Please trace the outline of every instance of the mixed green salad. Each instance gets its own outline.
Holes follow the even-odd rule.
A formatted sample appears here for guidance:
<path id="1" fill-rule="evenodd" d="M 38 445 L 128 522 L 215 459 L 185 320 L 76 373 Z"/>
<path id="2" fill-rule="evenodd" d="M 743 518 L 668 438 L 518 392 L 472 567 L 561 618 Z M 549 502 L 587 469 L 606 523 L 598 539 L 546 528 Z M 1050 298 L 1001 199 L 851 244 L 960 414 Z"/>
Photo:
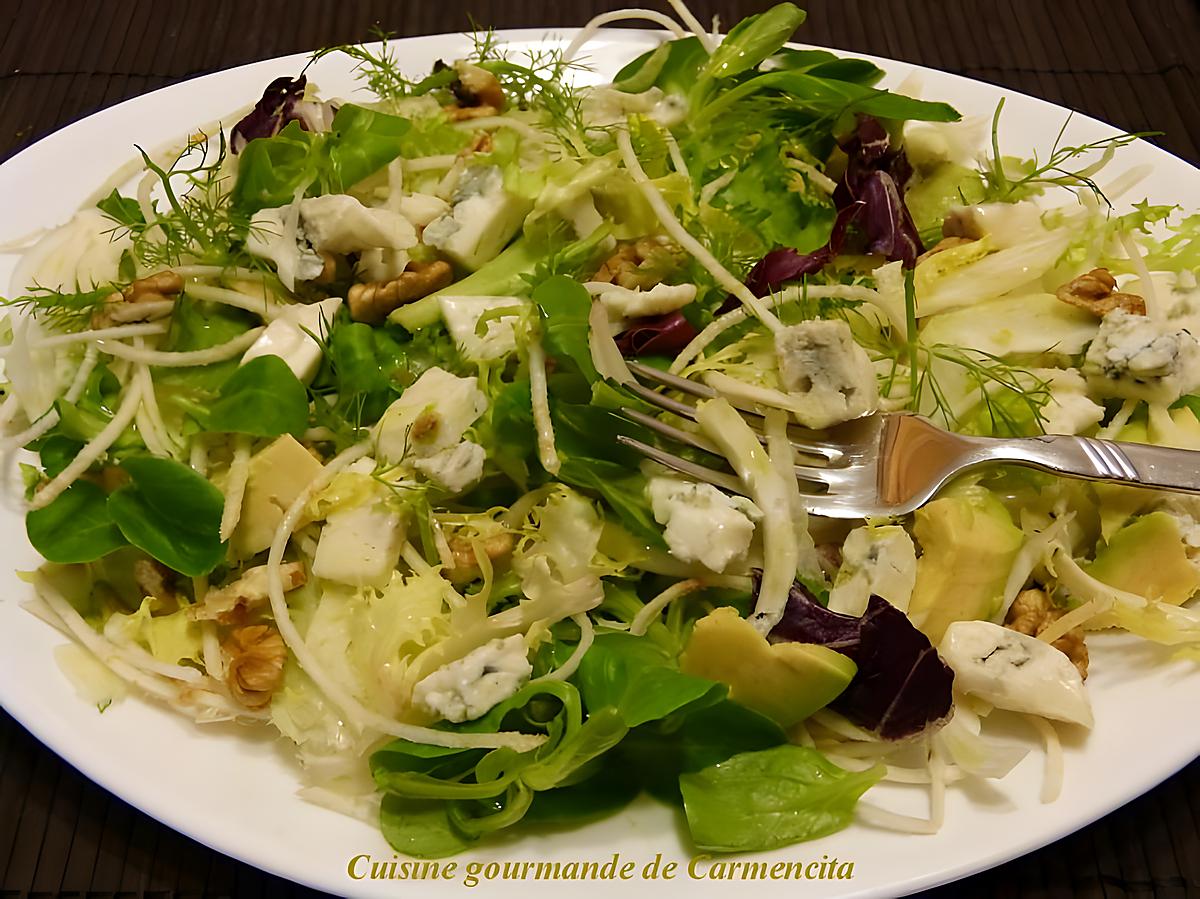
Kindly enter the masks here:
<path id="1" fill-rule="evenodd" d="M 322 50 L 351 57 L 372 101 L 324 99 L 303 72 L 274 81 L 228 132 L 196 133 L 168 152 L 141 152 L 142 171 L 27 249 L 10 295 L 1 410 L 9 453 L 24 449 L 28 539 L 44 558 L 30 609 L 72 637 L 58 661 L 100 712 L 129 692 L 156 698 L 201 723 L 236 719 L 294 743 L 310 800 L 378 822 L 393 848 L 415 857 L 449 856 L 505 830 L 570 826 L 617 811 L 643 792 L 680 807 L 695 846 L 710 851 L 762 850 L 823 836 L 859 820 L 919 833 L 938 830 L 948 785 L 1006 775 L 1028 751 L 989 732 L 993 719 L 1022 715 L 1046 746 L 1045 800 L 1062 781 L 1058 728 L 1090 728 L 1087 634 L 1114 627 L 1186 651 L 1200 640 L 1200 500 L 1003 468 L 970 475 L 906 518 L 843 523 L 809 517 L 791 466 L 808 460 L 788 439 L 880 410 L 913 410 L 963 434 L 1086 434 L 1200 449 L 1200 217 L 1149 203 L 1113 205 L 1136 188 L 1137 170 L 1109 179 L 1107 163 L 1135 134 L 1069 147 L 1060 134 L 1041 159 L 1001 155 L 1002 105 L 990 122 L 963 121 L 952 106 L 882 89 L 874 63 L 787 45 L 805 14 L 784 2 L 718 35 L 673 1 L 672 39 L 626 64 L 606 86 L 572 88 L 594 21 L 567 46 L 514 55 L 488 32 L 468 56 L 411 74 L 388 42 Z M 716 452 L 667 447 L 738 475 L 745 490 L 734 496 L 649 463 L 616 438 L 657 439 L 622 410 L 657 413 L 631 389 L 630 359 L 703 382 L 719 395 L 673 424 L 700 433 Z M 861 796 L 881 781 L 929 785 L 930 817 L 896 814 Z M 738 410 L 762 413 L 762 441 Z"/>

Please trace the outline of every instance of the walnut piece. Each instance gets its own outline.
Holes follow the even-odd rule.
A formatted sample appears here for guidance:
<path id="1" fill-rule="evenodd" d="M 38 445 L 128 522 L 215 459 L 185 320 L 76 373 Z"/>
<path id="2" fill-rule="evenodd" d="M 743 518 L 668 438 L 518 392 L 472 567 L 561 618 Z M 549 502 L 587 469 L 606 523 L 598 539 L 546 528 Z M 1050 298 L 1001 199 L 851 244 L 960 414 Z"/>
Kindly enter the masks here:
<path id="1" fill-rule="evenodd" d="M 478 568 L 478 560 L 472 540 L 461 537 L 455 537 L 448 542 L 456 565 L 454 571 L 466 571 Z M 493 562 L 506 557 L 513 551 L 515 539 L 512 533 L 506 531 L 494 534 L 481 540 L 483 550 L 488 559 Z"/>
<path id="2" fill-rule="evenodd" d="M 974 239 L 961 236 L 948 236 L 941 239 L 937 244 L 918 256 L 916 261 L 918 264 L 936 254 L 961 246 L 975 242 Z"/>
<path id="3" fill-rule="evenodd" d="M 1036 636 L 1064 615 L 1064 611 L 1054 606 L 1047 594 L 1041 589 L 1030 589 L 1021 592 L 1010 608 L 1005 620 L 1005 627 L 1029 636 Z M 1085 680 L 1087 676 L 1089 657 L 1082 628 L 1076 626 L 1051 644 L 1069 658 Z"/>
<path id="4" fill-rule="evenodd" d="M 942 232 L 944 238 L 960 238 L 968 240 L 978 240 L 984 236 L 984 231 L 973 207 L 954 207 L 947 214 L 943 221 Z"/>
<path id="5" fill-rule="evenodd" d="M 494 142 L 491 133 L 484 131 L 480 131 L 475 133 L 470 144 L 459 153 L 460 156 L 466 157 L 476 153 L 483 154 L 490 153 L 494 148 Z"/>
<path id="6" fill-rule="evenodd" d="M 1120 309 L 1132 315 L 1146 315 L 1146 307 L 1144 299 L 1138 295 L 1116 291 L 1116 280 L 1106 268 L 1096 268 L 1057 288 L 1056 296 L 1061 301 L 1089 312 L 1100 318 L 1115 309 Z"/>
<path id="7" fill-rule="evenodd" d="M 469 106 L 471 107 L 454 106 L 448 107 L 446 110 L 448 117 L 451 121 L 465 121 L 480 118 L 488 118 L 499 114 L 499 110 L 495 107 L 490 105 Z"/>
<path id="8" fill-rule="evenodd" d="M 424 297 L 449 285 L 453 280 L 453 270 L 449 263 L 439 260 L 426 263 L 410 262 L 406 270 L 393 280 L 352 285 L 348 293 L 347 300 L 351 316 L 354 321 L 374 324 L 382 322 L 388 314 L 400 306 Z"/>
<path id="9" fill-rule="evenodd" d="M 175 588 L 177 573 L 160 562 L 152 559 L 139 559 L 133 563 L 133 574 L 135 582 L 144 595 L 152 597 L 165 604 L 175 604 L 179 600 Z"/>
<path id="10" fill-rule="evenodd" d="M 831 578 L 835 577 L 840 569 L 843 559 L 842 546 L 834 542 L 817 544 L 815 548 L 819 565 L 822 571 Z"/>
<path id="11" fill-rule="evenodd" d="M 266 604 L 269 599 L 266 565 L 247 569 L 240 578 L 222 587 L 211 590 L 205 595 L 202 602 L 190 607 L 189 614 L 197 620 L 213 620 L 224 625 L 244 623 L 249 612 Z M 285 593 L 301 587 L 308 581 L 303 562 L 287 562 L 280 565 L 280 575 Z"/>
<path id="12" fill-rule="evenodd" d="M 502 87 L 494 74 L 479 66 L 460 59 L 454 66 L 458 76 L 456 81 L 450 87 L 461 107 L 472 107 L 476 108 L 491 107 L 494 112 L 504 108 L 506 99 Z"/>
<path id="13" fill-rule="evenodd" d="M 184 286 L 183 278 L 172 270 L 166 270 L 134 281 L 120 292 L 115 292 L 105 299 L 105 304 L 93 313 L 91 324 L 93 328 L 106 328 L 114 325 L 147 320 L 154 314 L 154 310 L 147 308 L 144 304 L 167 301 L 182 293 Z"/>
<path id="14" fill-rule="evenodd" d="M 326 285 L 331 283 L 335 280 L 337 272 L 337 259 L 334 254 L 323 250 L 318 252 L 323 264 L 322 271 L 310 282 L 316 285 Z"/>
<path id="15" fill-rule="evenodd" d="M 603 263 L 591 280 L 596 282 L 611 283 L 631 290 L 652 288 L 663 281 L 666 275 L 681 264 L 684 258 L 682 250 L 670 239 L 662 235 L 640 238 L 633 242 L 622 243 L 611 257 Z"/>
<path id="16" fill-rule="evenodd" d="M 419 414 L 413 422 L 409 434 L 410 440 L 417 441 L 428 437 L 431 438 L 436 432 L 442 419 L 433 409 L 427 409 Z"/>
<path id="17" fill-rule="evenodd" d="M 235 628 L 222 646 L 229 659 L 226 671 L 226 681 L 235 700 L 250 709 L 262 708 L 269 704 L 273 694 L 282 682 L 284 665 L 289 651 L 275 627 L 264 624 L 258 624 Z"/>

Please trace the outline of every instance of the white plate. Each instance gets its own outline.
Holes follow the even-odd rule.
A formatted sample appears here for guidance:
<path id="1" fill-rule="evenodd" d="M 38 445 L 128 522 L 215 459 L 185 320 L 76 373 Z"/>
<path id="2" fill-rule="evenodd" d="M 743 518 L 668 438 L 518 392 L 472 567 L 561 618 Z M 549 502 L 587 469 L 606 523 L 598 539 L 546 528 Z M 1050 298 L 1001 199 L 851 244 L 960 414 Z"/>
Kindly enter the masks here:
<path id="1" fill-rule="evenodd" d="M 637 866 L 630 881 L 570 883 L 573 895 L 649 895 L 661 885 L 702 895 L 729 894 L 738 883 L 690 878 L 686 865 L 692 854 L 675 812 L 645 799 L 619 815 L 584 828 L 481 847 L 459 859 L 454 879 L 420 884 L 349 879 L 347 863 L 362 854 L 389 861 L 396 857 L 373 827 L 308 804 L 294 795 L 299 781 L 286 745 L 233 726 L 198 727 L 162 709 L 130 698 L 100 714 L 77 698 L 53 661 L 52 649 L 63 638 L 17 605 L 30 591 L 12 572 L 38 564 L 26 542 L 19 512 L 0 508 L 0 527 L 7 535 L 0 556 L 0 703 L 42 741 L 93 780 L 164 823 L 227 854 L 293 880 L 339 894 L 392 895 L 409 886 L 422 895 L 462 895 L 466 864 L 496 861 L 607 861 L 614 853 Z M 770 880 L 755 882 L 759 895 L 892 896 L 960 878 L 1048 844 L 1124 804 L 1172 774 L 1200 753 L 1200 731 L 1186 712 L 1200 703 L 1200 670 L 1148 645 L 1106 636 L 1094 639 L 1091 687 L 1098 722 L 1091 736 L 1067 735 L 1066 783 L 1060 800 L 1048 806 L 1038 802 L 1042 757 L 1035 751 L 1003 783 L 950 792 L 944 829 L 935 836 L 902 835 L 858 825 L 822 840 L 763 855 L 768 859 L 853 861 L 853 879 L 807 881 L 803 886 Z M 296 73 L 307 60 L 298 54 L 213 74 L 122 103 L 57 132 L 0 166 L 0 244 L 67 219 L 117 168 L 133 158 L 132 144 L 155 148 L 219 117 L 232 126 L 232 108 L 255 100 L 269 80 Z M 1068 113 L 1063 108 L 986 84 L 897 62 L 874 60 L 888 71 L 892 86 L 916 73 L 920 95 L 950 102 L 966 115 L 990 115 L 1001 95 L 1008 97 L 1002 132 L 1005 152 L 1046 151 Z M 1180 160 L 1143 142 L 1121 152 L 1116 170 L 1147 162 L 1153 169 L 1136 197 L 1200 209 L 1200 173 Z M 586 51 L 597 71 L 607 74 L 662 39 L 651 32 L 602 32 Z M 464 56 L 470 42 L 458 35 L 407 39 L 394 44 L 409 73 L 427 72 L 435 59 Z M 356 87 L 345 61 L 333 55 L 308 70 L 326 96 L 351 96 Z M 492 880 L 478 887 L 496 895 L 560 894 L 563 882 Z M 1111 136 L 1115 129 L 1077 114 L 1066 137 L 1078 142 Z M 871 796 L 912 814 L 925 814 L 923 794 L 915 789 Z M 671 882 L 644 878 L 643 867 L 658 855 L 679 865 Z M 541 43 L 545 33 L 525 29 L 501 34 L 517 46 Z M 0 285 L 6 284 L 14 259 L 0 256 Z"/>

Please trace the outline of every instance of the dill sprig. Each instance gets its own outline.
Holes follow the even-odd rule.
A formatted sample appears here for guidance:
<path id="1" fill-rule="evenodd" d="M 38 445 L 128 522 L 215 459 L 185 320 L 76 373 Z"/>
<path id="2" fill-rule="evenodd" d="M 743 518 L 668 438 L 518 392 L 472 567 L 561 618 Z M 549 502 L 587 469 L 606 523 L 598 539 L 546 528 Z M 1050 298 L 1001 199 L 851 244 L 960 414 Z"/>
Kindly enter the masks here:
<path id="1" fill-rule="evenodd" d="M 518 57 L 509 53 L 499 41 L 494 29 L 476 28 L 472 36 L 474 46 L 468 60 L 492 73 L 501 85 L 511 108 L 541 113 L 544 127 L 561 139 L 564 144 L 577 150 L 586 149 L 584 138 L 586 130 L 581 98 L 570 82 L 573 72 L 586 70 L 587 66 L 580 62 L 566 59 L 560 48 L 538 48 L 523 50 Z"/>
<path id="2" fill-rule="evenodd" d="M 962 430 L 970 425 L 987 422 L 987 434 L 998 436 L 1027 436 L 1031 427 L 1039 434 L 1044 430 L 1043 408 L 1051 399 L 1049 383 L 1026 369 L 985 351 L 947 344 L 918 347 L 918 356 L 924 358 L 924 365 L 918 364 L 917 386 L 909 401 L 909 407 L 915 411 L 921 410 L 927 391 L 933 405 L 933 415 L 940 417 L 945 425 L 954 430 Z M 953 401 L 947 396 L 934 371 L 935 360 L 960 367 L 979 396 L 979 406 L 972 409 L 970 419 L 955 412 Z M 983 420 L 979 418 L 978 407 L 982 407 Z"/>
<path id="3" fill-rule="evenodd" d="M 34 316 L 39 321 L 58 331 L 67 332 L 82 330 L 88 328 L 94 313 L 104 306 L 107 300 L 118 287 L 114 285 L 101 286 L 89 291 L 69 292 L 36 285 L 26 295 L 9 299 L 0 299 L 0 307 L 20 309 Z"/>
<path id="4" fill-rule="evenodd" d="M 543 126 L 567 146 L 581 153 L 586 150 L 585 125 L 580 99 L 568 82 L 572 71 L 587 68 L 580 63 L 566 60 L 560 49 L 530 49 L 513 56 L 504 48 L 494 30 L 480 28 L 472 21 L 472 49 L 465 59 L 494 74 L 503 90 L 511 108 L 541 113 Z M 383 101 L 395 101 L 439 91 L 450 101 L 449 89 L 456 76 L 452 67 L 440 66 L 422 79 L 415 80 L 405 75 L 389 44 L 391 34 L 375 28 L 372 33 L 379 45 L 377 50 L 361 44 L 334 46 L 315 51 L 309 63 L 334 53 L 340 53 L 354 60 L 353 70 L 372 92 Z"/>
<path id="5" fill-rule="evenodd" d="M 220 131 L 215 143 L 204 132 L 193 135 L 177 158 L 165 169 L 153 160 L 141 147 L 137 147 L 147 171 L 156 176 L 166 204 L 163 209 L 158 202 L 153 203 L 154 216 L 148 222 L 139 214 L 136 219 L 116 219 L 115 232 L 126 231 L 132 239 L 134 256 L 146 267 L 173 266 L 188 258 L 201 263 L 263 265 L 239 249 L 249 228 L 249 217 L 236 211 L 229 199 L 232 180 L 225 171 L 228 148 L 225 133 Z"/>
<path id="6" fill-rule="evenodd" d="M 1113 137 L 1073 146 L 1063 146 L 1063 138 L 1073 116 L 1069 114 L 1060 129 L 1045 162 L 1040 162 L 1036 153 L 1031 160 L 1007 160 L 1001 154 L 999 144 L 999 125 L 1004 103 L 1003 97 L 998 103 L 992 119 L 991 134 L 991 155 L 980 169 L 985 185 L 985 200 L 1014 201 L 1038 192 L 1047 185 L 1070 189 L 1085 188 L 1106 205 L 1113 206 L 1093 177 L 1111 160 L 1116 150 L 1141 138 L 1162 135 L 1159 131 L 1127 132 Z M 1074 171 L 1065 166 L 1073 160 L 1095 152 L 1102 152 L 1101 158 Z"/>
<path id="7" fill-rule="evenodd" d="M 370 32 L 379 45 L 377 51 L 364 44 L 352 44 L 338 45 L 321 49 L 312 54 L 309 64 L 334 53 L 341 53 L 354 61 L 353 71 L 381 101 L 395 101 L 427 93 L 433 88 L 447 84 L 450 76 L 436 73 L 418 81 L 408 78 L 402 71 L 389 42 L 394 35 L 375 26 Z"/>

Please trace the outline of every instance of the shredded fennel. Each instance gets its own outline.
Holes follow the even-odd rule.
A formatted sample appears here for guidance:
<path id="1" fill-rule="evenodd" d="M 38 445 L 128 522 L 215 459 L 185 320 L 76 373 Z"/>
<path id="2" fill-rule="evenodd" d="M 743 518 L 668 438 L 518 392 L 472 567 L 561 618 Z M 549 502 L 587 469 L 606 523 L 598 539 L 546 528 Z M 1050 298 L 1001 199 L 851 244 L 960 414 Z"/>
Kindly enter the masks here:
<path id="1" fill-rule="evenodd" d="M 629 633 L 636 636 L 641 636 L 658 617 L 666 607 L 676 600 L 704 586 L 704 581 L 697 579 L 691 579 L 677 582 L 662 591 L 646 603 L 634 618 L 629 627 Z"/>
<path id="2" fill-rule="evenodd" d="M 656 10 L 640 8 L 623 8 L 602 13 L 592 18 L 579 30 L 563 52 L 563 59 L 569 62 L 575 58 L 580 50 L 592 39 L 601 27 L 621 21 L 640 20 L 652 22 L 659 25 L 671 33 L 674 38 L 683 38 L 688 34 L 677 21 L 669 16 Z"/>
<path id="3" fill-rule="evenodd" d="M 233 456 L 229 467 L 225 489 L 224 505 L 219 534 L 222 541 L 228 540 L 233 534 L 240 520 L 244 495 L 248 478 L 252 444 L 251 438 L 246 435 L 237 435 L 234 439 Z"/>
<path id="4" fill-rule="evenodd" d="M 617 132 L 616 138 L 623 162 L 643 195 L 658 217 L 659 222 L 671 237 L 694 257 L 713 277 L 717 284 L 737 297 L 757 318 L 774 331 L 779 331 L 783 327 L 768 307 L 747 288 L 744 283 L 731 274 L 680 222 L 657 188 L 650 182 L 638 159 L 627 130 L 623 129 Z"/>
<path id="5" fill-rule="evenodd" d="M 762 580 L 751 621 L 760 633 L 767 634 L 781 618 L 798 567 L 800 553 L 789 490 L 752 430 L 726 400 L 716 399 L 697 404 L 696 419 L 706 437 L 720 448 L 746 487 L 747 493 L 763 513 L 762 521 L 764 552 Z"/>
<path id="6" fill-rule="evenodd" d="M 133 347 L 116 341 L 106 340 L 96 341 L 100 349 L 105 354 L 152 366 L 176 368 L 201 366 L 230 359 L 240 355 L 254 343 L 264 329 L 257 326 L 223 344 L 201 350 L 185 351 L 163 351 Z"/>
<path id="7" fill-rule="evenodd" d="M 551 474 L 557 474 L 561 465 L 555 445 L 554 431 L 550 413 L 545 356 L 540 340 L 536 335 L 532 335 L 527 339 L 526 350 L 528 358 L 533 416 L 536 428 L 539 459 L 544 469 Z"/>
<path id="8" fill-rule="evenodd" d="M 29 507 L 34 510 L 44 508 L 64 491 L 89 468 L 104 455 L 133 421 L 142 403 L 142 384 L 135 380 L 128 385 L 121 403 L 110 422 L 88 443 L 83 446 L 69 464 L 34 496 Z"/>

